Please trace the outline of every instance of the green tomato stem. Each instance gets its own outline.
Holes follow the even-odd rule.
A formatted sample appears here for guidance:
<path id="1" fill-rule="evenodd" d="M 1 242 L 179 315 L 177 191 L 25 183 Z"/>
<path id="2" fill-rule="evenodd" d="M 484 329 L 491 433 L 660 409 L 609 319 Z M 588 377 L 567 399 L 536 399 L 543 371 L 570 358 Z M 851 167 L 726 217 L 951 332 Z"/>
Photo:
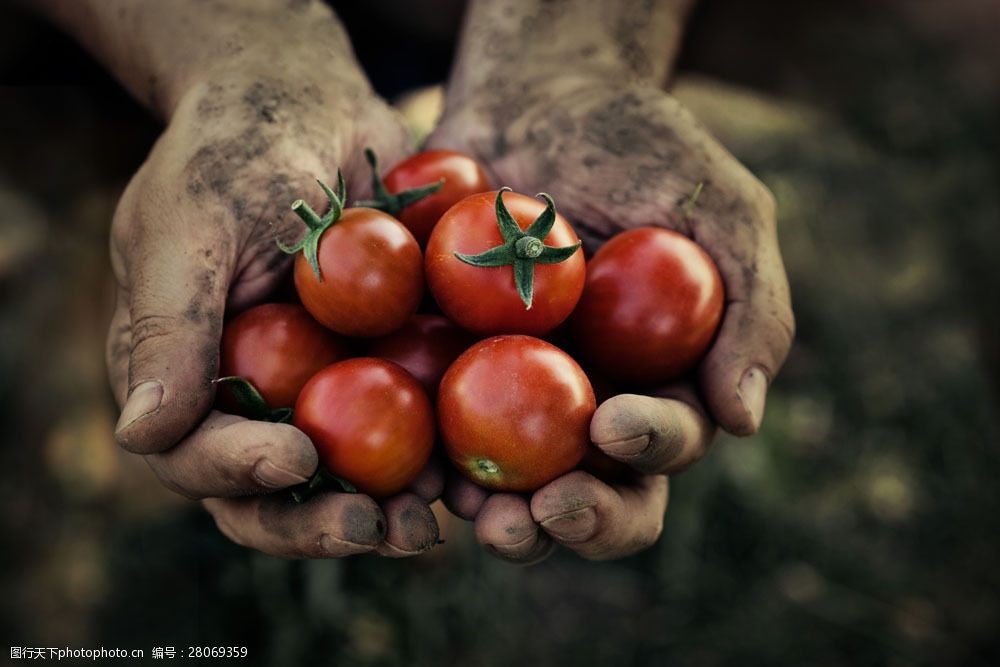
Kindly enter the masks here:
<path id="1" fill-rule="evenodd" d="M 550 232 L 556 220 L 555 203 L 549 195 L 541 192 L 538 196 L 546 201 L 546 208 L 526 230 L 522 231 L 504 204 L 502 196 L 504 192 L 510 192 L 511 188 L 505 187 L 498 191 L 495 202 L 495 210 L 499 229 L 504 240 L 502 244 L 475 255 L 453 253 L 460 261 L 478 267 L 513 266 L 516 289 L 527 310 L 531 309 L 534 295 L 533 280 L 535 263 L 552 264 L 564 262 L 579 250 L 581 243 L 563 247 L 545 246 L 544 240 Z"/>

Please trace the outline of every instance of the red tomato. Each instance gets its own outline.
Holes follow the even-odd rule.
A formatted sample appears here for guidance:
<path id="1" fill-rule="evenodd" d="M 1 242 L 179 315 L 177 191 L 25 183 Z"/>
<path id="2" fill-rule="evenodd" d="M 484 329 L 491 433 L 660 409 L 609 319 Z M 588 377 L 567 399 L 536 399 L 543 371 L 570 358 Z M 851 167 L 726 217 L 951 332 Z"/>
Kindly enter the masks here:
<path id="1" fill-rule="evenodd" d="M 418 475 L 429 459 L 435 438 L 434 416 L 431 404 L 420 383 L 398 365 L 381 359 L 355 358 L 330 365 L 318 373 L 303 387 L 294 409 L 293 424 L 309 436 L 316 448 L 321 462 L 329 471 L 353 484 L 360 492 L 379 498 L 390 496 L 403 490 Z"/>
<path id="2" fill-rule="evenodd" d="M 644 227 L 618 234 L 605 243 L 589 262 L 585 289 L 572 321 L 575 340 L 582 360 L 613 380 L 643 385 L 666 382 L 691 370 L 701 358 L 711 343 L 721 320 L 724 304 L 723 283 L 714 262 L 698 245 L 683 235 L 660 228 Z"/>
<path id="3" fill-rule="evenodd" d="M 530 305 L 526 305 L 523 292 L 519 292 L 514 265 L 474 266 L 458 258 L 455 253 L 473 257 L 509 242 L 501 232 L 498 220 L 498 192 L 486 192 L 467 197 L 447 211 L 436 226 L 427 246 L 425 268 L 428 285 L 442 311 L 459 325 L 478 334 L 517 333 L 541 336 L 554 329 L 569 316 L 580 297 L 585 280 L 585 263 L 582 251 L 577 248 L 563 262 L 542 264 L 544 257 L 514 260 L 534 263 Z M 505 191 L 501 200 L 522 233 L 547 210 L 544 202 L 521 194 Z M 542 236 L 547 252 L 557 250 L 572 251 L 580 240 L 563 216 L 555 214 L 551 230 Z"/>
<path id="4" fill-rule="evenodd" d="M 523 492 L 533 491 L 574 468 L 584 456 L 589 446 L 589 424 L 596 407 L 594 393 L 586 376 L 577 363 L 562 350 L 542 340 L 526 336 L 500 336 L 481 341 L 460 356 L 446 373 L 441 383 L 437 405 L 440 430 L 448 456 L 461 472 L 478 484 L 493 490 Z"/>
<path id="5" fill-rule="evenodd" d="M 421 247 L 425 246 L 435 225 L 444 213 L 453 205 L 469 195 L 490 190 L 491 186 L 483 169 L 475 159 L 463 153 L 447 150 L 430 150 L 415 154 L 392 167 L 385 175 L 383 180 L 384 186 L 390 195 L 403 195 L 398 198 L 379 196 L 377 183 L 375 206 L 397 217 L 414 235 Z M 425 187 L 439 183 L 443 180 L 440 188 L 410 203 L 406 203 L 407 190 L 419 195 Z M 377 164 L 370 155 L 369 160 L 377 174 Z"/>
<path id="6" fill-rule="evenodd" d="M 423 290 L 422 253 L 411 233 L 400 223 L 388 214 L 369 208 L 341 208 L 344 195 L 342 180 L 338 195 L 326 190 L 331 202 L 331 211 L 321 218 L 300 199 L 292 207 L 307 223 L 309 230 L 304 240 L 291 248 L 282 247 L 288 252 L 298 252 L 294 266 L 295 286 L 303 305 L 315 319 L 332 330 L 348 336 L 371 337 L 383 335 L 400 327 L 417 310 Z"/>
<path id="7" fill-rule="evenodd" d="M 402 328 L 381 338 L 373 339 L 368 346 L 368 355 L 397 363 L 418 380 L 432 399 L 436 397 L 441 378 L 449 367 L 461 353 L 470 347 L 474 340 L 469 334 L 442 316 L 418 314 L 413 316 Z"/>
<path id="8" fill-rule="evenodd" d="M 220 358 L 220 376 L 239 376 L 249 381 L 272 408 L 293 407 L 304 384 L 319 370 L 330 364 L 350 357 L 350 347 L 347 341 L 321 326 L 298 304 L 263 304 L 243 312 L 225 325 L 222 336 Z M 228 393 L 224 390 L 219 393 L 224 406 L 230 409 L 234 407 Z"/>

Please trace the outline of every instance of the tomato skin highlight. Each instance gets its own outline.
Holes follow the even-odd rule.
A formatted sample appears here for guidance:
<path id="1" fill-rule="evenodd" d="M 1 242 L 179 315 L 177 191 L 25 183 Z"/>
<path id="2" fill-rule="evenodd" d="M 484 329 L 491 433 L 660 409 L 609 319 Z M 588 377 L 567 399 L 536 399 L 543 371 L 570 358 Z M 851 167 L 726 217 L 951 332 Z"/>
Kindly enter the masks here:
<path id="1" fill-rule="evenodd" d="M 293 424 L 309 436 L 316 448 L 321 463 L 332 473 L 349 481 L 361 492 L 376 498 L 384 498 L 403 491 L 417 476 L 429 460 L 435 439 L 435 427 L 432 405 L 419 382 L 399 366 L 386 360 L 362 357 L 335 363 L 318 372 L 302 390 L 294 409 Z"/>
<path id="2" fill-rule="evenodd" d="M 460 356 L 442 379 L 437 402 L 439 429 L 448 456 L 460 471 L 480 486 L 497 491 L 531 492 L 578 466 L 590 446 L 589 427 L 596 405 L 594 393 L 584 372 L 569 355 L 547 342 L 527 336 L 513 335 L 495 337 L 479 342 Z"/>
<path id="3" fill-rule="evenodd" d="M 585 363 L 614 381 L 646 386 L 670 381 L 692 370 L 711 345 L 721 320 L 724 307 L 724 286 L 716 265 L 703 249 L 685 236 L 662 228 L 644 227 L 630 230 L 613 237 L 598 250 L 589 262 L 584 293 L 572 318 L 572 328 L 577 349 Z"/>
<path id="4" fill-rule="evenodd" d="M 400 329 L 385 336 L 370 341 L 367 350 L 369 356 L 385 359 L 398 364 L 418 380 L 432 400 L 436 397 L 441 379 L 454 360 L 476 341 L 472 336 L 445 318 L 437 315 L 417 314 L 410 318 Z"/>
<path id="5" fill-rule="evenodd" d="M 491 186 L 485 171 L 475 159 L 463 153 L 449 150 L 430 150 L 415 154 L 393 166 L 383 179 L 388 191 L 395 194 L 405 190 L 431 184 L 444 177 L 444 184 L 440 190 L 406 207 L 399 213 L 398 218 L 412 233 L 422 248 L 426 245 L 433 229 L 443 214 L 456 203 L 470 195 L 490 190 Z"/>
<path id="6" fill-rule="evenodd" d="M 346 208 L 337 222 L 324 231 L 320 239 L 317 254 L 322 280 L 318 279 L 303 252 L 296 255 L 294 266 L 294 279 L 297 292 L 303 305 L 316 320 L 335 332 L 354 337 L 372 337 L 386 334 L 400 327 L 418 308 L 423 291 L 423 262 L 419 246 L 409 231 L 396 219 L 380 211 L 366 208 Z"/>
<path id="7" fill-rule="evenodd" d="M 425 271 L 428 285 L 442 311 L 460 326 L 479 335 L 518 334 L 541 336 L 553 330 L 571 314 L 583 291 L 586 267 L 582 249 L 563 262 L 555 264 L 536 264 L 534 270 L 534 297 L 532 307 L 528 310 L 517 293 L 512 266 L 483 268 L 469 265 L 458 259 L 454 254 L 476 255 L 503 243 L 495 212 L 496 192 L 486 192 L 467 197 L 447 211 L 436 226 L 428 243 L 425 258 Z M 504 203 L 523 231 L 545 210 L 545 204 L 537 199 L 508 191 L 503 196 Z M 564 217 L 557 214 L 554 226 L 543 242 L 549 246 L 561 247 L 575 245 L 580 240 Z"/>
<path id="8" fill-rule="evenodd" d="M 272 303 L 256 306 L 243 312 L 224 325 L 220 351 L 220 377 L 238 376 L 250 381 L 272 408 L 292 407 L 305 383 L 322 368 L 352 355 L 350 343 L 317 323 L 302 306 L 295 304 Z M 234 411 L 238 410 L 228 391 L 222 388 L 220 392 L 220 404 L 225 410 Z"/>

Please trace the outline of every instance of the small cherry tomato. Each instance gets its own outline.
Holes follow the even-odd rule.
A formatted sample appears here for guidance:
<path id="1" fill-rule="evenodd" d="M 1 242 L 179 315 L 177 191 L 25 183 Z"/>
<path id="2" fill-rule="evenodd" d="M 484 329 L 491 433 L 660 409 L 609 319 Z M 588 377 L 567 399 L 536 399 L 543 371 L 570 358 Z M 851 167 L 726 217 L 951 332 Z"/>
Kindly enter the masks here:
<path id="1" fill-rule="evenodd" d="M 361 492 L 380 499 L 401 491 L 416 478 L 429 459 L 435 439 L 434 413 L 429 399 L 418 381 L 396 364 L 381 359 L 356 358 L 332 364 L 313 376 L 301 391 L 293 413 L 293 424 L 311 438 L 321 462 L 329 472 L 350 482 Z"/>
<path id="2" fill-rule="evenodd" d="M 458 356 L 472 345 L 474 340 L 469 334 L 442 316 L 419 314 L 413 316 L 402 328 L 383 337 L 371 340 L 367 348 L 369 356 L 385 359 L 400 365 L 421 383 L 431 399 L 436 397 L 441 378 Z"/>
<path id="3" fill-rule="evenodd" d="M 442 378 L 437 402 L 440 431 L 449 458 L 462 473 L 481 486 L 498 491 L 531 492 L 578 466 L 589 446 L 589 424 L 596 407 L 594 393 L 584 372 L 572 358 L 557 347 L 536 338 L 515 335 L 494 337 L 478 343 L 460 356 Z"/>
<path id="4" fill-rule="evenodd" d="M 429 288 L 444 313 L 459 325 L 478 334 L 518 333 L 540 336 L 554 329 L 569 316 L 580 297 L 585 280 L 585 263 L 579 239 L 567 221 L 556 213 L 552 199 L 540 194 L 546 203 L 505 189 L 498 192 L 481 193 L 467 197 L 446 212 L 432 234 L 426 250 L 425 270 Z"/>
<path id="5" fill-rule="evenodd" d="M 572 319 L 575 342 L 584 363 L 613 380 L 641 385 L 666 382 L 692 370 L 711 343 L 721 320 L 724 304 L 723 283 L 714 262 L 702 248 L 683 235 L 660 228 L 645 227 L 630 230 L 613 237 L 602 246 L 589 262 L 584 293 Z"/>
<path id="6" fill-rule="evenodd" d="M 491 186 L 483 169 L 475 159 L 463 153 L 447 150 L 431 150 L 417 153 L 396 164 L 380 180 L 377 159 L 369 148 L 365 153 L 372 168 L 374 200 L 355 203 L 381 210 L 399 219 L 412 233 L 422 248 L 425 247 L 433 228 L 444 213 L 457 202 L 470 195 L 490 190 Z"/>
<path id="7" fill-rule="evenodd" d="M 331 210 L 322 218 L 301 199 L 293 203 L 291 208 L 308 224 L 309 230 L 303 240 L 291 247 L 278 244 L 285 252 L 297 253 L 294 265 L 295 286 L 303 305 L 315 319 L 332 330 L 348 336 L 371 337 L 383 335 L 400 327 L 417 310 L 423 290 L 423 272 L 421 251 L 413 236 L 400 222 L 383 212 L 367 208 L 342 208 L 345 195 L 343 180 L 340 176 L 338 194 L 321 183 L 331 203 Z"/>
<path id="8" fill-rule="evenodd" d="M 352 354 L 348 342 L 317 323 L 301 305 L 272 303 L 253 307 L 236 316 L 224 326 L 221 342 L 220 359 L 220 376 L 238 376 L 250 382 L 271 408 L 293 407 L 304 384 L 319 370 L 337 361 L 346 359 Z M 232 410 L 236 407 L 228 390 L 220 388 L 220 401 L 225 409 Z"/>

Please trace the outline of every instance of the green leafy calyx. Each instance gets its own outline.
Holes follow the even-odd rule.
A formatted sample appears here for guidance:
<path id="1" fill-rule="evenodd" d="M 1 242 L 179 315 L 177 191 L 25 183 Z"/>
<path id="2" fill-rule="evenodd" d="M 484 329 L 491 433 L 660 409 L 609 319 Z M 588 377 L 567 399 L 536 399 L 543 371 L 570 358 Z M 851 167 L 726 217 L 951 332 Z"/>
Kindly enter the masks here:
<path id="1" fill-rule="evenodd" d="M 356 201 L 355 206 L 377 209 L 395 217 L 405 208 L 422 199 L 439 191 L 443 186 L 445 181 L 443 177 L 436 182 L 404 190 L 394 194 L 389 192 L 379 173 L 379 167 L 377 158 L 372 148 L 366 148 L 364 153 L 372 172 L 372 183 L 373 199 Z"/>
<path id="2" fill-rule="evenodd" d="M 339 169 L 337 174 L 338 184 L 337 193 L 333 192 L 323 181 L 316 180 L 330 201 L 330 210 L 321 218 L 302 198 L 291 203 L 291 208 L 307 225 L 307 232 L 299 242 L 290 246 L 283 243 L 280 239 L 276 239 L 277 246 L 286 254 L 293 254 L 302 251 L 313 270 L 318 280 L 323 281 L 317 255 L 319 242 L 322 235 L 327 229 L 338 221 L 343 211 L 346 199 L 346 186 L 342 173 Z"/>
<path id="3" fill-rule="evenodd" d="M 498 191 L 495 202 L 496 220 L 505 243 L 475 255 L 454 253 L 458 259 L 468 264 L 479 267 L 513 266 L 517 292 L 528 310 L 532 307 L 534 268 L 536 263 L 551 264 L 563 262 L 575 254 L 580 247 L 581 242 L 565 247 L 554 247 L 545 245 L 544 240 L 551 230 L 556 220 L 555 206 L 551 197 L 543 192 L 537 196 L 546 201 L 546 209 L 523 232 L 504 204 L 502 194 L 512 190 L 506 186 Z"/>
<path id="4" fill-rule="evenodd" d="M 300 504 L 305 502 L 310 498 L 323 491 L 331 490 L 348 493 L 357 493 L 357 489 L 348 481 L 331 473 L 321 465 L 307 483 L 302 484 L 292 489 L 291 494 L 294 501 Z"/>
<path id="5" fill-rule="evenodd" d="M 292 416 L 292 409 L 288 407 L 272 408 L 263 397 L 252 383 L 244 378 L 237 376 L 225 376 L 214 381 L 218 384 L 226 386 L 233 396 L 241 415 L 249 419 L 277 423 L 290 423 Z"/>

